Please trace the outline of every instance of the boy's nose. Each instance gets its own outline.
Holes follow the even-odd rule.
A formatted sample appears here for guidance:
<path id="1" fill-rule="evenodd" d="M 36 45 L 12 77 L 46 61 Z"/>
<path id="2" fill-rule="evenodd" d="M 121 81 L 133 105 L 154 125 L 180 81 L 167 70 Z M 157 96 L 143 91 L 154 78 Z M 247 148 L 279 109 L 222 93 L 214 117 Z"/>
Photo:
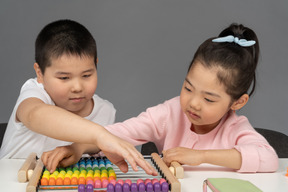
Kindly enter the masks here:
<path id="1" fill-rule="evenodd" d="M 72 92 L 81 92 L 82 90 L 82 83 L 78 80 L 76 80 L 72 82 Z"/>

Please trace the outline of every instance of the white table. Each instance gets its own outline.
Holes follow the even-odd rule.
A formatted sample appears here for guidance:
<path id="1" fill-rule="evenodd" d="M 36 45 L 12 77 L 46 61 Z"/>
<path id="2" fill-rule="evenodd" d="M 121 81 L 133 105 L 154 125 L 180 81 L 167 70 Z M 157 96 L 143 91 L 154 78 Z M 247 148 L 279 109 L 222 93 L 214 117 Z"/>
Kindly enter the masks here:
<path id="1" fill-rule="evenodd" d="M 185 173 L 184 174 L 184 179 L 180 179 L 182 192 L 202 192 L 203 188 L 203 181 L 207 178 L 221 177 L 236 178 L 241 179 L 248 180 L 265 192 L 288 192 L 288 179 L 285 175 L 287 172 L 288 162 L 288 158 L 283 159 L 279 159 L 279 168 L 277 172 L 273 173 L 266 173 L 248 174 L 238 173 L 234 171 L 224 168 L 210 165 L 203 165 L 196 167 L 184 166 Z M 5 159 L 0 161 L 0 177 L 1 191 L 6 192 L 25 192 L 27 183 L 19 183 L 17 180 L 17 174 L 25 159 Z"/>

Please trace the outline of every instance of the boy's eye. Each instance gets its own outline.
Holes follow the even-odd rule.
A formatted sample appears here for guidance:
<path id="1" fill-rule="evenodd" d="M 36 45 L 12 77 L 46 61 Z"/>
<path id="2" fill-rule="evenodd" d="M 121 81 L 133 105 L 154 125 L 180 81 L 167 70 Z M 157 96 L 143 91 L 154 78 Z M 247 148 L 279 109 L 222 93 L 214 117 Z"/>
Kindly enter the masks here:
<path id="1" fill-rule="evenodd" d="M 84 78 L 87 78 L 91 76 L 91 74 L 86 74 L 88 75 L 83 75 Z"/>
<path id="2" fill-rule="evenodd" d="M 57 77 L 61 80 L 65 80 L 69 79 L 69 77 Z"/>

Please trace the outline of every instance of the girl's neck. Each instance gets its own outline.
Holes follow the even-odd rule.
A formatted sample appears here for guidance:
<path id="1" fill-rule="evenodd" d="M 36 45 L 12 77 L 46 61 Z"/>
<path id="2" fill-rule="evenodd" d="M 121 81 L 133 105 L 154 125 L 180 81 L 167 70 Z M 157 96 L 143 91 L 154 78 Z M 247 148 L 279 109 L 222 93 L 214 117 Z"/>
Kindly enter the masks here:
<path id="1" fill-rule="evenodd" d="M 219 121 L 212 124 L 206 125 L 195 125 L 191 124 L 191 131 L 195 132 L 197 134 L 206 134 L 215 129 L 219 123 L 220 123 L 221 119 Z"/>

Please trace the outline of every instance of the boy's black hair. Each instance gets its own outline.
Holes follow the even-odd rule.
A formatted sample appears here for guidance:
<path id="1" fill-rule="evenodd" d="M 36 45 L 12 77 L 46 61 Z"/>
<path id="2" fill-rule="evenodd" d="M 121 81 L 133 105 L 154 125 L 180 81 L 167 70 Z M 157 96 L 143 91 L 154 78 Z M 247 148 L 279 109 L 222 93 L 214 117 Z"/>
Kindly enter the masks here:
<path id="1" fill-rule="evenodd" d="M 42 29 L 37 37 L 35 44 L 35 60 L 38 64 L 40 68 L 42 73 L 44 74 L 46 67 L 51 66 L 51 59 L 55 59 L 65 54 L 72 55 L 85 56 L 89 56 L 94 57 L 95 66 L 97 67 L 97 52 L 96 43 L 93 37 L 89 31 L 82 25 L 77 22 L 70 20 L 59 20 L 51 23 L 47 25 Z"/>

